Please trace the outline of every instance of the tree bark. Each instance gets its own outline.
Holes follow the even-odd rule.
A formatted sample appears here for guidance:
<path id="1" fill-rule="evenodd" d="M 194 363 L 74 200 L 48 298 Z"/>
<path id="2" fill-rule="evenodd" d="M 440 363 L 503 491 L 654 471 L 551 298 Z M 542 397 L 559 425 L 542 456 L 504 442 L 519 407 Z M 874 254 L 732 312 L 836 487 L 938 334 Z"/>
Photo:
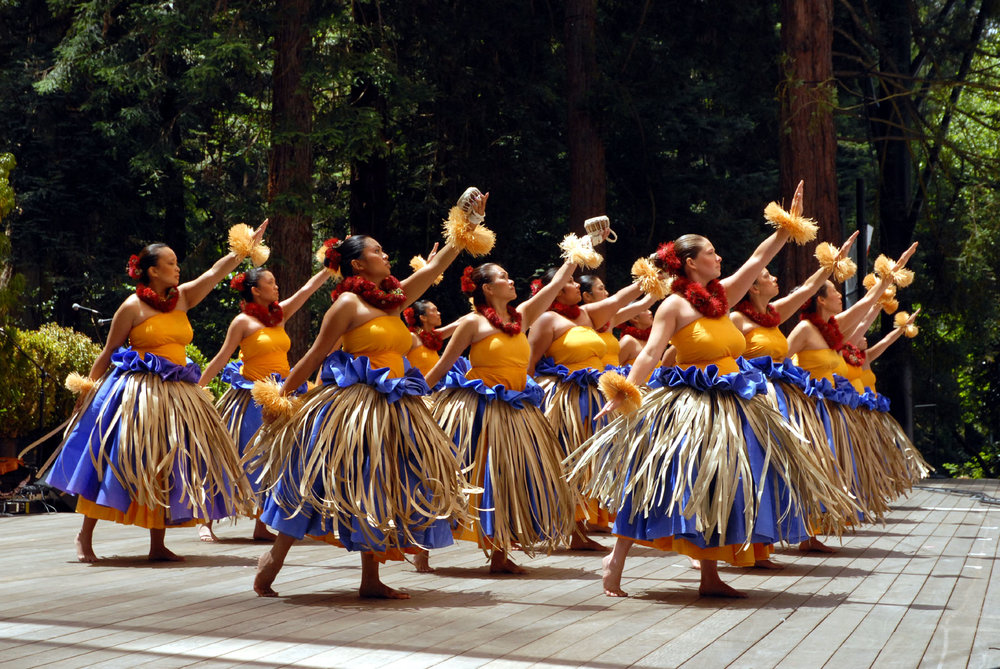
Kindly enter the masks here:
<path id="1" fill-rule="evenodd" d="M 782 21 L 781 38 L 785 60 L 780 101 L 780 193 L 784 203 L 788 205 L 799 181 L 804 180 L 804 214 L 817 220 L 819 224 L 817 241 L 804 246 L 787 246 L 779 273 L 779 283 L 786 291 L 803 282 L 817 268 L 813 254 L 816 242 L 827 241 L 837 243 L 841 240 L 836 173 L 836 139 L 832 112 L 835 93 L 832 56 L 833 32 L 833 0 L 781 0 Z"/>
<path id="2" fill-rule="evenodd" d="M 304 61 L 312 43 L 308 21 L 311 0 L 279 0 L 277 4 L 271 123 L 272 142 L 269 160 L 268 199 L 271 208 L 268 238 L 272 251 L 270 267 L 284 296 L 291 294 L 306 282 L 312 274 L 312 232 L 311 228 L 313 155 L 311 138 L 313 114 L 311 98 L 303 83 Z M 310 344 L 308 316 L 289 320 L 285 327 L 293 344 L 289 356 L 292 364 L 300 358 Z"/>
<path id="3" fill-rule="evenodd" d="M 566 4 L 565 29 L 567 60 L 568 145 L 570 169 L 570 205 L 569 226 L 571 230 L 582 234 L 584 219 L 605 214 L 606 202 L 606 189 L 605 148 L 599 132 L 598 124 L 590 113 L 589 102 L 598 73 L 595 48 L 597 7 L 595 0 L 569 0 Z"/>

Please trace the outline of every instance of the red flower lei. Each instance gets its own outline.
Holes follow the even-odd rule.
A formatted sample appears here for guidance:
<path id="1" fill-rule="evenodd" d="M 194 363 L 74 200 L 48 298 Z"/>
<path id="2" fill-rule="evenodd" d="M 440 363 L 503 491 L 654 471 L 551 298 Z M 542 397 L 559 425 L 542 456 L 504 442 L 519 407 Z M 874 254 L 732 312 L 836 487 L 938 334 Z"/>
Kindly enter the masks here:
<path id="1" fill-rule="evenodd" d="M 828 346 L 839 353 L 848 364 L 857 367 L 862 366 L 866 358 L 866 354 L 855 346 L 843 341 L 843 336 L 836 320 L 833 316 L 827 321 L 823 321 L 817 312 L 812 312 L 807 314 L 803 314 L 801 318 L 810 322 L 818 329 Z"/>
<path id="2" fill-rule="evenodd" d="M 622 336 L 631 336 L 640 341 L 647 341 L 651 333 L 651 327 L 642 329 L 636 327 L 631 325 L 623 325 L 620 329 Z"/>
<path id="3" fill-rule="evenodd" d="M 555 300 L 550 307 L 551 310 L 575 322 L 580 315 L 581 309 L 579 305 L 569 305 L 563 304 Z"/>
<path id="4" fill-rule="evenodd" d="M 770 328 L 778 326 L 781 322 L 779 314 L 772 304 L 768 304 L 765 313 L 757 312 L 751 303 L 749 299 L 744 299 L 735 306 L 735 309 L 757 324 L 766 328 Z"/>
<path id="5" fill-rule="evenodd" d="M 168 288 L 167 295 L 164 299 L 145 284 L 139 283 L 136 287 L 136 294 L 140 300 L 151 306 L 155 309 L 162 312 L 171 312 L 175 307 L 179 298 L 179 291 L 176 286 Z"/>
<path id="6" fill-rule="evenodd" d="M 728 301 L 725 288 L 718 279 L 714 279 L 709 282 L 707 287 L 698 282 L 694 282 L 682 276 L 678 276 L 673 281 L 671 291 L 680 294 L 702 314 L 710 318 L 716 318 L 726 314 L 729 309 Z"/>
<path id="7" fill-rule="evenodd" d="M 355 275 L 347 278 L 338 285 L 331 293 L 331 297 L 334 302 L 345 292 L 351 292 L 356 294 L 367 303 L 372 306 L 385 311 L 391 311 L 399 307 L 406 299 L 406 295 L 401 289 L 399 280 L 390 275 L 381 281 L 377 288 L 374 283 L 360 276 Z"/>
<path id="8" fill-rule="evenodd" d="M 507 305 L 507 313 L 511 320 L 508 322 L 503 322 L 494 308 L 490 307 L 485 307 L 477 308 L 478 312 L 485 317 L 492 326 L 511 336 L 519 334 L 522 329 L 522 315 L 513 306 Z"/>
<path id="9" fill-rule="evenodd" d="M 443 338 L 440 334 L 433 330 L 428 330 L 420 329 L 415 332 L 421 341 L 422 345 L 428 349 L 435 352 L 440 351 L 443 345 Z"/>
<path id="10" fill-rule="evenodd" d="M 266 307 L 261 306 L 255 302 L 251 302 L 241 301 L 240 306 L 242 312 L 254 318 L 263 323 L 265 327 L 272 327 L 279 324 L 284 320 L 283 309 L 279 302 L 275 301 Z"/>
<path id="11" fill-rule="evenodd" d="M 848 364 L 854 367 L 862 367 L 866 358 L 866 353 L 854 345 L 849 343 L 844 343 L 840 351 L 841 355 Z"/>

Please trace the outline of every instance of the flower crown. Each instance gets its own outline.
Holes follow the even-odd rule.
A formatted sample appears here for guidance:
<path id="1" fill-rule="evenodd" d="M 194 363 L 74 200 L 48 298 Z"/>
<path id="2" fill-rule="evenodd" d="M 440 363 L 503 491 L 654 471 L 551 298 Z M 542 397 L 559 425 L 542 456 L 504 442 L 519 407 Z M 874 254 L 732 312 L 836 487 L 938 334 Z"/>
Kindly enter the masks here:
<path id="1" fill-rule="evenodd" d="M 474 270 L 473 266 L 468 266 L 464 269 L 460 280 L 461 282 L 461 290 L 463 294 L 470 295 L 476 290 L 476 285 L 472 278 Z"/>

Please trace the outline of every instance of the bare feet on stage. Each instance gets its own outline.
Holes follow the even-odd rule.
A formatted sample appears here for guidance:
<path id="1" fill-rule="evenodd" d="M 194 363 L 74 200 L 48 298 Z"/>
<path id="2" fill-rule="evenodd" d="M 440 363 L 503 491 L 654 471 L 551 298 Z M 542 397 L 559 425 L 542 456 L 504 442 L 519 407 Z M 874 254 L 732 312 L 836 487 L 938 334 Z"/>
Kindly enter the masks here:
<path id="1" fill-rule="evenodd" d="M 362 565 L 362 580 L 359 589 L 359 596 L 363 598 L 388 599 L 410 599 L 409 593 L 393 589 L 381 582 L 379 575 L 379 564 L 372 553 L 364 551 L 361 555 Z"/>
<path id="2" fill-rule="evenodd" d="M 93 539 L 93 531 L 98 520 L 92 518 L 84 517 L 82 527 L 75 540 L 76 553 L 79 561 L 85 563 L 93 563 L 99 560 L 93 549 L 92 543 Z"/>
<path id="3" fill-rule="evenodd" d="M 690 563 L 690 567 L 694 570 L 701 570 L 701 561 L 692 557 L 687 556 Z"/>
<path id="4" fill-rule="evenodd" d="M 753 567 L 757 569 L 772 570 L 780 570 L 784 569 L 784 565 L 775 562 L 769 559 L 765 559 L 761 560 L 756 560 Z"/>
<path id="5" fill-rule="evenodd" d="M 273 542 L 277 539 L 277 535 L 268 529 L 267 525 L 258 519 L 255 524 L 255 528 L 252 537 L 254 541 Z"/>
<path id="6" fill-rule="evenodd" d="M 271 587 L 284 562 L 289 549 L 295 543 L 295 538 L 288 535 L 279 533 L 272 547 L 259 558 L 258 567 L 253 586 L 254 591 L 261 597 L 277 597 L 278 593 Z"/>
<path id="7" fill-rule="evenodd" d="M 165 529 L 150 529 L 150 548 L 148 558 L 150 562 L 167 562 L 184 561 L 185 558 L 174 553 L 166 548 L 164 541 L 165 537 Z"/>
<path id="8" fill-rule="evenodd" d="M 198 529 L 199 537 L 200 541 L 212 543 L 219 541 L 217 536 L 214 534 L 212 521 L 203 524 L 199 524 Z"/>
<path id="9" fill-rule="evenodd" d="M 610 549 L 596 541 L 586 535 L 583 522 L 578 522 L 575 530 L 573 533 L 570 544 L 570 550 L 578 550 L 600 552 L 608 552 Z"/>
<path id="10" fill-rule="evenodd" d="M 626 558 L 633 541 L 618 536 L 612 553 L 602 559 L 602 578 L 605 595 L 611 597 L 628 597 L 627 593 L 622 590 L 620 584 Z"/>
<path id="11" fill-rule="evenodd" d="M 699 586 L 699 595 L 707 597 L 734 598 L 747 598 L 748 595 L 729 586 L 722 582 L 717 570 L 717 560 L 701 560 L 701 582 Z"/>
<path id="12" fill-rule="evenodd" d="M 501 550 L 493 550 L 491 557 L 491 562 L 489 572 L 493 574 L 504 573 L 509 574 L 520 575 L 529 573 L 527 569 L 512 562 L 506 552 Z"/>
<path id="13" fill-rule="evenodd" d="M 816 552 L 832 554 L 837 550 L 820 542 L 817 537 L 811 536 L 808 540 L 804 541 L 799 544 L 799 550 L 803 552 Z"/>
<path id="14" fill-rule="evenodd" d="M 418 573 L 434 573 L 435 570 L 429 565 L 429 551 L 422 549 L 414 556 L 413 562 L 415 569 Z"/>

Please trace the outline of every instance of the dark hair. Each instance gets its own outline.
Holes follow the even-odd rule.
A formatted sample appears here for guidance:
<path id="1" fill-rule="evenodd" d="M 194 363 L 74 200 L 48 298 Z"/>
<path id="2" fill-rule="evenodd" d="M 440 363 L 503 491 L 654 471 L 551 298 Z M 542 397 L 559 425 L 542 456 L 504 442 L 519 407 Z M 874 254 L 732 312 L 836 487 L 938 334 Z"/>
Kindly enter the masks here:
<path id="1" fill-rule="evenodd" d="M 551 283 L 559 269 L 558 267 L 551 267 L 540 277 L 541 285 L 545 286 Z"/>
<path id="2" fill-rule="evenodd" d="M 828 288 L 828 284 L 824 281 L 816 292 L 810 297 L 806 301 L 801 308 L 801 314 L 806 315 L 818 312 L 818 305 L 817 298 L 821 297 L 824 298 L 827 296 Z"/>
<path id="3" fill-rule="evenodd" d="M 483 288 L 484 284 L 494 281 L 501 268 L 497 263 L 483 263 L 477 267 L 469 274 L 469 278 L 475 286 L 471 291 L 462 291 L 471 298 L 475 307 L 479 307 L 486 306 L 487 302 Z"/>
<path id="4" fill-rule="evenodd" d="M 708 242 L 707 238 L 701 235 L 690 233 L 678 237 L 673 243 L 673 252 L 680 264 L 679 275 L 686 276 L 686 260 L 690 258 L 695 258 Z M 659 269 L 669 272 L 671 271 L 669 265 L 661 258 L 659 252 L 651 258 L 655 266 Z"/>
<path id="5" fill-rule="evenodd" d="M 350 262 L 360 257 L 364 251 L 367 243 L 373 239 L 366 235 L 352 235 L 343 241 L 338 248 L 340 255 L 340 271 L 345 278 L 354 275 L 354 269 Z"/>
<path id="6" fill-rule="evenodd" d="M 157 265 L 164 249 L 169 247 L 163 243 L 154 243 L 148 245 L 142 249 L 138 255 L 138 267 L 140 274 L 137 281 L 144 284 L 149 284 L 149 279 L 148 270 Z"/>
<path id="7" fill-rule="evenodd" d="M 239 292 L 240 298 L 249 303 L 254 301 L 254 297 L 251 289 L 257 286 L 264 272 L 268 272 L 269 270 L 255 267 L 244 272 L 243 288 Z"/>
<path id="8" fill-rule="evenodd" d="M 421 326 L 419 318 L 425 315 L 429 305 L 434 304 L 429 300 L 423 298 L 412 303 L 411 307 L 413 310 L 417 326 Z"/>
<path id="9" fill-rule="evenodd" d="M 602 281 L 600 277 L 595 275 L 586 274 L 581 276 L 576 280 L 580 285 L 581 293 L 593 293 L 596 282 Z"/>

